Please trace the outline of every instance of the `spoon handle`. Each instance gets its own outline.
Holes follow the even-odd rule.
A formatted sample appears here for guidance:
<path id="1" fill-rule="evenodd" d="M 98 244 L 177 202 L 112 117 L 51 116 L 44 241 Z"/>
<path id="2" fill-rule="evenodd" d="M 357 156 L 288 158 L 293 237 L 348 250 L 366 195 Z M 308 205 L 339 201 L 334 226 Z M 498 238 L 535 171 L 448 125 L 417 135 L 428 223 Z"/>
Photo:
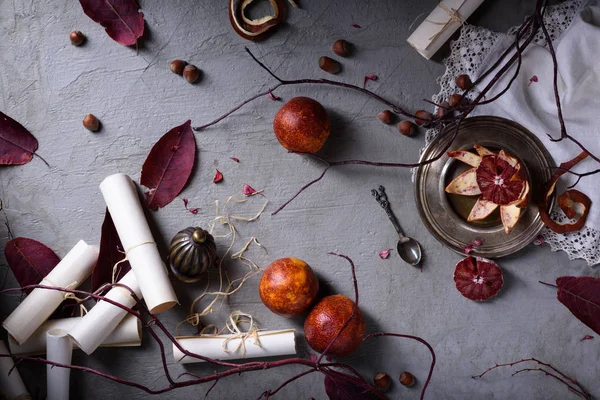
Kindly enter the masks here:
<path id="1" fill-rule="evenodd" d="M 390 206 L 385 190 L 384 186 L 380 185 L 378 189 L 380 191 L 373 189 L 371 192 L 373 196 L 374 196 L 376 200 L 385 211 L 388 217 L 393 225 L 399 236 L 400 241 L 403 241 L 407 239 L 404 235 L 398 221 L 395 216 L 391 210 Z"/>

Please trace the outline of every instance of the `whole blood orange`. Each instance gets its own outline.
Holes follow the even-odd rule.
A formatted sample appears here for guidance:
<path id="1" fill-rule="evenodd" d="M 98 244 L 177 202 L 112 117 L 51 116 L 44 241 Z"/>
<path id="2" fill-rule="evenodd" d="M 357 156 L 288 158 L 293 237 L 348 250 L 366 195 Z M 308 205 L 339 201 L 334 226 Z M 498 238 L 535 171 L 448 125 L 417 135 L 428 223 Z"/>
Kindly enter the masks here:
<path id="1" fill-rule="evenodd" d="M 333 295 L 324 298 L 311 310 L 304 323 L 304 335 L 309 345 L 316 351 L 322 353 L 341 330 L 347 319 L 351 316 L 355 305 L 354 301 L 343 295 Z M 366 328 L 364 318 L 361 310 L 357 307 L 355 313 L 349 323 L 337 338 L 326 354 L 337 356 L 343 356 L 352 353 L 362 342 Z"/>
<path id="2" fill-rule="evenodd" d="M 295 97 L 282 106 L 274 118 L 273 126 L 276 137 L 283 147 L 291 151 L 310 153 L 316 152 L 320 150 L 330 134 L 330 121 L 326 110 L 318 101 L 305 97 Z"/>
<path id="3" fill-rule="evenodd" d="M 259 294 L 261 299 L 265 306 L 275 313 L 283 316 L 290 317 L 298 316 L 308 309 L 315 299 L 317 295 L 319 287 L 318 280 L 310 266 L 302 260 L 290 257 L 278 259 L 269 265 L 262 276 L 259 286 Z"/>

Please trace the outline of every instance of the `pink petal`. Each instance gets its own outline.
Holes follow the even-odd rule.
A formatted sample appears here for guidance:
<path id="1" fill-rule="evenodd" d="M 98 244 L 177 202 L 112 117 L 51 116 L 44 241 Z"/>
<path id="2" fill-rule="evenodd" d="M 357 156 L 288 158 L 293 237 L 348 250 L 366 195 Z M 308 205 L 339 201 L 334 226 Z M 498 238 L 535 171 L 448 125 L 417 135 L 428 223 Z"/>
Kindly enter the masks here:
<path id="1" fill-rule="evenodd" d="M 384 250 L 379 253 L 379 257 L 382 259 L 387 259 L 389 257 L 391 249 L 386 249 L 388 250 Z"/>
<path id="2" fill-rule="evenodd" d="M 366 75 L 364 78 L 363 88 L 365 88 L 367 81 L 371 80 L 376 81 L 378 79 L 377 75 L 373 74 L 369 75 Z"/>
<path id="3" fill-rule="evenodd" d="M 528 84 L 527 86 L 531 85 L 531 83 L 536 82 L 538 82 L 538 77 L 535 75 L 533 75 L 530 79 Z"/>
<path id="4" fill-rule="evenodd" d="M 223 179 L 223 175 L 217 168 L 215 176 L 213 180 L 213 184 L 214 182 L 215 184 L 221 182 Z"/>
<path id="5" fill-rule="evenodd" d="M 360 25 L 356 24 L 354 24 L 350 25 L 355 28 L 359 29 L 362 27 Z"/>
<path id="6" fill-rule="evenodd" d="M 595 337 L 588 335 L 584 336 L 580 341 L 589 340 L 593 339 Z"/>
<path id="7" fill-rule="evenodd" d="M 197 214 L 199 210 L 199 208 L 191 208 L 193 209 L 189 209 L 188 211 L 193 214 Z"/>
<path id="8" fill-rule="evenodd" d="M 183 204 L 184 202 L 184 206 L 187 210 L 188 201 L 189 201 L 188 199 L 184 197 L 183 199 L 182 197 Z"/>
<path id="9" fill-rule="evenodd" d="M 234 157 L 230 157 L 230 159 L 237 163 L 241 162 L 240 161 L 238 158 Z"/>
<path id="10" fill-rule="evenodd" d="M 464 250 L 465 254 L 470 254 L 473 250 L 474 247 L 477 247 L 483 244 L 483 240 L 481 239 L 475 239 L 474 241 L 465 246 Z"/>
<path id="11" fill-rule="evenodd" d="M 281 100 L 281 98 L 277 96 L 276 96 L 271 92 L 269 92 L 268 95 L 271 100 L 276 101 Z"/>
<path id="12" fill-rule="evenodd" d="M 260 192 L 254 189 L 250 186 L 246 184 L 244 184 L 243 189 L 243 194 L 247 196 L 251 196 L 259 193 Z"/>

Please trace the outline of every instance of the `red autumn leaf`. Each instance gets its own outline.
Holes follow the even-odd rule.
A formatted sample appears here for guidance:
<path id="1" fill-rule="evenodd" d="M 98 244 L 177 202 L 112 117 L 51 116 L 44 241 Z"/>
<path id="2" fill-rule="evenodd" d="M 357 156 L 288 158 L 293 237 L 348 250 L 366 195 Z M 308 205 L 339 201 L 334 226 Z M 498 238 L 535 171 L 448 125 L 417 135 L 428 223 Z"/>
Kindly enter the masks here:
<path id="1" fill-rule="evenodd" d="M 384 250 L 379 253 L 379 257 L 382 259 L 387 259 L 389 256 L 392 249 L 386 249 L 388 250 Z"/>
<path id="2" fill-rule="evenodd" d="M 195 159 L 196 149 L 195 139 L 191 127 L 191 121 L 187 120 L 184 124 L 173 128 L 160 138 L 151 150 L 142 168 L 140 183 L 150 190 L 146 194 L 146 202 L 151 209 L 155 210 L 168 204 L 181 192 L 191 174 Z M 172 146 L 178 146 L 177 151 L 171 151 Z"/>
<path id="3" fill-rule="evenodd" d="M 79 0 L 85 14 L 94 21 L 103 26 L 110 37 L 117 42 L 127 46 L 137 44 L 137 39 L 141 37 L 144 31 L 144 24 L 143 13 L 139 11 L 139 7 L 135 0 Z"/>
<path id="4" fill-rule="evenodd" d="M 124 251 L 113 221 L 107 209 L 105 215 L 104 221 L 102 225 L 99 254 L 98 259 L 91 276 L 92 292 L 96 291 L 100 287 L 104 284 L 108 283 L 112 283 L 112 277 L 115 264 L 125 258 Z M 117 267 L 117 273 L 115 277 L 115 282 L 121 279 L 131 269 L 129 261 L 121 262 Z"/>
<path id="5" fill-rule="evenodd" d="M 4 251 L 7 262 L 20 286 L 23 287 L 37 284 L 60 262 L 60 258 L 49 248 L 43 244 L 32 239 L 19 237 L 8 242 L 5 246 Z M 28 289 L 27 293 L 32 291 Z"/>
<path id="6" fill-rule="evenodd" d="M 240 161 L 238 158 L 234 157 L 230 157 L 230 159 L 237 163 L 241 162 Z"/>
<path id="7" fill-rule="evenodd" d="M 566 276 L 560 277 L 555 281 L 558 287 L 557 299 L 564 305 L 582 322 L 598 334 L 600 334 L 600 278 L 588 277 L 579 277 Z"/>
<path id="8" fill-rule="evenodd" d="M 378 76 L 374 74 L 370 74 L 372 75 L 367 75 L 364 77 L 363 88 L 367 87 L 366 86 L 367 81 L 371 80 L 376 81 L 378 78 Z"/>
<path id="9" fill-rule="evenodd" d="M 34 153 L 38 147 L 38 142 L 34 136 L 24 127 L 19 123 L 0 111 L 0 165 L 20 165 L 28 163 L 32 158 Z"/>
<path id="10" fill-rule="evenodd" d="M 324 382 L 326 393 L 330 400 L 367 400 L 378 399 L 378 396 L 374 393 L 368 391 L 364 388 L 354 384 L 339 376 L 337 371 L 329 371 L 325 377 Z"/>
<path id="11" fill-rule="evenodd" d="M 215 184 L 220 182 L 223 181 L 223 175 L 217 168 L 215 175 L 213 179 L 213 183 L 215 183 Z"/>

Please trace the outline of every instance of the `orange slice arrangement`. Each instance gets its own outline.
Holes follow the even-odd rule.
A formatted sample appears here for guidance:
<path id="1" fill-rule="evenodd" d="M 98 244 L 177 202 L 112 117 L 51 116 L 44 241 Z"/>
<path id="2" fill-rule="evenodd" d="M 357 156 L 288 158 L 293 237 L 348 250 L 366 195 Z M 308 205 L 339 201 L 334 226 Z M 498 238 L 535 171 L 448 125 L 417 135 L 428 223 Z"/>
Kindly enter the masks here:
<path id="1" fill-rule="evenodd" d="M 522 213 L 522 209 L 528 207 L 530 187 L 525 172 L 518 160 L 502 150 L 496 153 L 482 146 L 475 144 L 476 154 L 469 151 L 461 150 L 449 151 L 447 155 L 473 167 L 460 175 L 450 182 L 444 190 L 448 193 L 469 196 L 480 196 L 467 217 L 468 222 L 483 220 L 499 207 L 501 219 L 505 231 L 508 235 L 517 223 Z"/>

